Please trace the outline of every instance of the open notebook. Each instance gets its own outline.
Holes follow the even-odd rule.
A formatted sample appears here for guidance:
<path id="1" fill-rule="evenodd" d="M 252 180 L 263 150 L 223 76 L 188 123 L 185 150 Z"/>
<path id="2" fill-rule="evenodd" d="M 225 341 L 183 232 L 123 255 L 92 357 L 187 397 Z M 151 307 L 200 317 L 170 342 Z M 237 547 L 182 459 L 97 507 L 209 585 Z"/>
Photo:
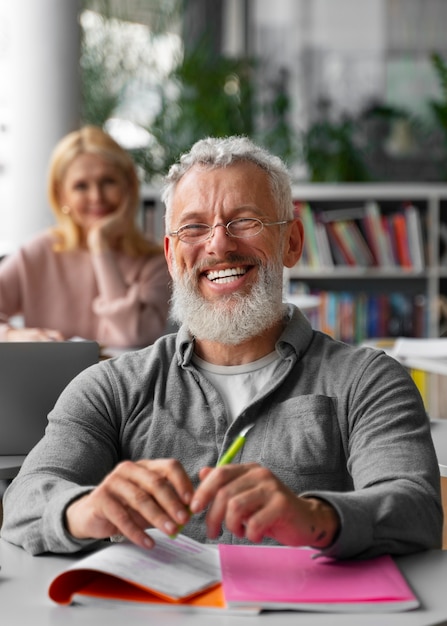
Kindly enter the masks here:
<path id="1" fill-rule="evenodd" d="M 95 605 L 133 602 L 149 608 L 160 608 L 164 606 L 171 612 L 176 609 L 183 613 L 192 611 L 225 612 L 247 615 L 265 610 L 290 610 L 312 612 L 385 613 L 415 609 L 420 603 L 390 555 L 385 555 L 367 560 L 336 561 L 324 557 L 316 558 L 317 550 L 278 546 L 240 545 L 217 545 L 201 544 L 182 534 L 171 540 L 155 528 L 146 532 L 155 540 L 155 548 L 145 550 L 128 542 L 111 544 L 101 550 L 83 556 L 58 575 L 50 584 L 49 595 L 53 601 L 62 604 L 78 603 Z M 377 619 L 377 625 L 386 623 Z"/>
<path id="2" fill-rule="evenodd" d="M 62 390 L 79 372 L 98 361 L 99 357 L 99 345 L 92 341 L 64 342 L 0 342 L 0 455 L 26 455 L 43 435 L 47 422 L 47 414 L 53 407 Z"/>

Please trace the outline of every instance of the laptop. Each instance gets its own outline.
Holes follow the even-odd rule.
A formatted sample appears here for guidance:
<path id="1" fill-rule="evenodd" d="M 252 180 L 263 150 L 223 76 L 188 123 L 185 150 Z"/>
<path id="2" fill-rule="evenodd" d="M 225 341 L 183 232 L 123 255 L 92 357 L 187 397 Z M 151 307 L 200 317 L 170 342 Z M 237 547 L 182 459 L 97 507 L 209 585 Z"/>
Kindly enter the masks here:
<path id="1" fill-rule="evenodd" d="M 52 409 L 59 395 L 69 382 L 81 371 L 99 361 L 99 345 L 93 341 L 66 341 L 62 342 L 0 342 L 0 455 L 26 455 L 43 436 L 47 423 L 47 415 Z"/>

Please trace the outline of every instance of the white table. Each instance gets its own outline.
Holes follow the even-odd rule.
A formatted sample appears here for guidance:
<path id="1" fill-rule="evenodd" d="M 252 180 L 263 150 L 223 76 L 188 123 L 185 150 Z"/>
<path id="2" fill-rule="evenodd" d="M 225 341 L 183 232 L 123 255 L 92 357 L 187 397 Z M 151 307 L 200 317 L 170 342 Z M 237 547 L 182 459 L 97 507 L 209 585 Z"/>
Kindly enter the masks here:
<path id="1" fill-rule="evenodd" d="M 29 624 L 33 626 L 97 626 L 101 624 L 116 626 L 152 625 L 157 626 L 243 626 L 379 626 L 422 626 L 447 625 L 447 551 L 433 551 L 397 558 L 397 562 L 422 604 L 420 609 L 408 612 L 376 614 L 328 614 L 285 612 L 264 613 L 258 616 L 229 616 L 205 613 L 197 614 L 182 614 L 167 610 L 149 609 L 131 604 L 126 606 L 57 606 L 48 597 L 47 592 L 50 581 L 79 556 L 46 556 L 32 557 L 21 549 L 0 540 L 0 621 L 6 626 L 21 626 Z"/>

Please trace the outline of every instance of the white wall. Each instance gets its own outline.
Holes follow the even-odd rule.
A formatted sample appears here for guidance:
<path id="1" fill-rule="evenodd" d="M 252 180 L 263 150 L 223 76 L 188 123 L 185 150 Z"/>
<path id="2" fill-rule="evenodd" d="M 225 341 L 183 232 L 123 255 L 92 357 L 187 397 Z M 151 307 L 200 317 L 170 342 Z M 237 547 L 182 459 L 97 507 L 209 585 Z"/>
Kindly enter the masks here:
<path id="1" fill-rule="evenodd" d="M 0 92 L 0 111 L 6 124 L 3 140 L 7 147 L 4 157 L 4 170 L 0 174 L 0 253 L 9 252 L 36 232 L 53 223 L 53 219 L 48 206 L 46 190 L 47 167 L 50 154 L 55 144 L 63 135 L 79 126 L 80 93 L 79 88 L 79 0 L 15 0 L 11 2 L 3 2 L 0 11 L 0 20 L 2 24 L 0 57 L 7 72 L 7 87 Z"/>

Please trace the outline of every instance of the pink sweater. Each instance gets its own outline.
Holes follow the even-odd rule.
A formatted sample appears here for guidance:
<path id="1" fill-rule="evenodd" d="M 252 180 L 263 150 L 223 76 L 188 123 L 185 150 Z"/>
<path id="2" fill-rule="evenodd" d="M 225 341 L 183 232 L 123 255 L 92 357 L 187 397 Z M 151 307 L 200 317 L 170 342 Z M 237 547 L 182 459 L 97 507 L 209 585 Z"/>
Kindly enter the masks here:
<path id="1" fill-rule="evenodd" d="M 67 339 L 76 336 L 97 341 L 104 346 L 125 347 L 141 347 L 149 344 L 163 334 L 166 328 L 170 293 L 167 265 L 163 255 L 147 257 L 130 257 L 122 253 L 109 252 L 99 255 L 92 255 L 86 250 L 55 253 L 52 248 L 52 237 L 48 231 L 34 237 L 14 254 L 0 262 L 0 319 L 5 322 L 12 315 L 23 314 L 25 327 L 39 327 L 59 330 Z M 4 340 L 7 324 L 0 324 L 0 340 Z"/>

